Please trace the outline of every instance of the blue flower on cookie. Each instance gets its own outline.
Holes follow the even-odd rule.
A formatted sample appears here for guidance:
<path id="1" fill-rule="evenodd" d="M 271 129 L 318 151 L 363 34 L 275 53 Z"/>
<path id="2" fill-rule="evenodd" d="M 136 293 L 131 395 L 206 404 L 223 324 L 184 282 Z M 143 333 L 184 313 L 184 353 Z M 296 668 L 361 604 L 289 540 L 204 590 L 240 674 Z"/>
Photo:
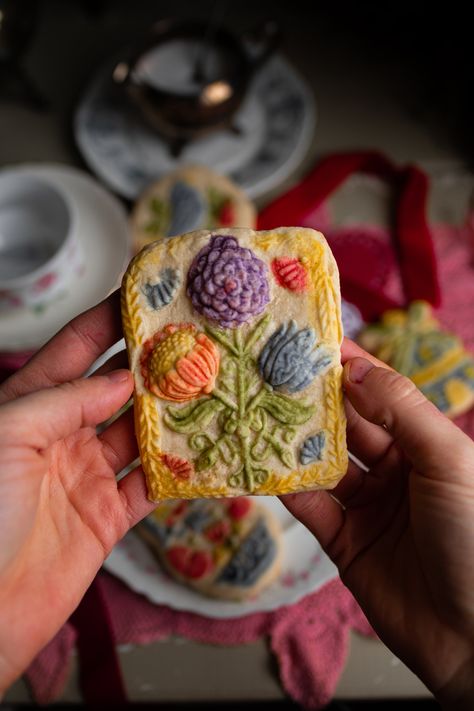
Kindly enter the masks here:
<path id="1" fill-rule="evenodd" d="M 300 451 L 299 459 L 301 464 L 305 465 L 322 460 L 322 456 L 326 441 L 326 436 L 324 431 L 321 431 L 316 434 L 309 437 L 304 441 Z"/>
<path id="2" fill-rule="evenodd" d="M 171 217 L 171 221 L 167 231 L 167 236 L 172 236 L 182 234 L 199 228 L 205 220 L 206 208 L 204 200 L 199 191 L 182 181 L 178 181 L 173 186 L 170 195 Z"/>
<path id="3" fill-rule="evenodd" d="M 275 389 L 283 389 L 291 393 L 301 391 L 311 383 L 313 379 L 331 364 L 333 357 L 333 353 L 323 345 L 317 345 L 317 338 L 314 329 L 308 327 L 299 330 L 296 321 L 291 320 L 277 329 L 269 339 L 260 354 L 258 361 L 258 366 L 263 379 Z"/>
<path id="4" fill-rule="evenodd" d="M 149 282 L 143 286 L 143 292 L 151 308 L 155 310 L 159 310 L 171 303 L 181 282 L 181 278 L 178 270 L 168 267 L 160 270 L 158 281 L 153 284 Z"/>

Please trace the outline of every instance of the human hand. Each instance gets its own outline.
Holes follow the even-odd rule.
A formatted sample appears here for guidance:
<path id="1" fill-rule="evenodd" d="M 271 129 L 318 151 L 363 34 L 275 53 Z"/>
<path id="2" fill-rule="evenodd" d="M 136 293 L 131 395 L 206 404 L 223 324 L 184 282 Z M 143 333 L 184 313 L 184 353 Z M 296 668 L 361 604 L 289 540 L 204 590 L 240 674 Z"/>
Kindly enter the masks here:
<path id="1" fill-rule="evenodd" d="M 311 530 L 338 568 L 342 580 L 355 596 L 378 635 L 424 682 L 446 708 L 474 708 L 474 496 L 474 443 L 430 403 L 412 383 L 346 339 L 342 351 L 349 451 L 368 467 L 368 471 L 351 461 L 345 477 L 332 492 L 320 491 L 283 496 L 282 500 L 289 510 Z"/>
<path id="2" fill-rule="evenodd" d="M 76 607 L 113 545 L 136 523 L 155 507 L 147 499 L 143 472 L 139 466 L 117 483 L 115 475 L 139 455 L 133 430 L 133 409 L 126 411 L 101 433 L 96 434 L 96 426 L 112 417 L 128 401 L 133 389 L 133 378 L 128 370 L 114 368 L 127 362 L 125 354 L 118 354 L 91 378 L 81 378 L 98 357 L 122 337 L 118 293 L 73 320 L 23 367 L 0 387 L 0 527 L 2 538 L 0 550 L 0 695 L 23 671 L 39 650 L 50 640 Z"/>

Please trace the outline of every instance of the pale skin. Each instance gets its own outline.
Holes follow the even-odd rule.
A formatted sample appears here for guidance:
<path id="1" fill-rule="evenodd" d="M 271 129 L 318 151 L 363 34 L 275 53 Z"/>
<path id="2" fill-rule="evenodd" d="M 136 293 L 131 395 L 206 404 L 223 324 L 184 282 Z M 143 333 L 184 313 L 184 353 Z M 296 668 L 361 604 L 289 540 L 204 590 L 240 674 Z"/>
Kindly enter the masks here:
<path id="1" fill-rule="evenodd" d="M 370 469 L 351 463 L 346 475 L 334 491 L 282 496 L 286 507 L 311 530 L 338 567 L 343 581 L 355 596 L 380 638 L 421 678 L 446 709 L 469 709 L 474 701 L 474 443 L 429 403 L 409 381 L 385 367 L 348 340 L 342 347 L 350 451 Z M 131 409 L 98 434 L 95 427 L 109 418 L 130 399 L 134 383 L 123 355 L 116 356 L 91 378 L 82 377 L 98 356 L 122 337 L 117 293 L 65 327 L 25 366 L 0 387 L 0 697 L 73 612 L 113 545 L 155 506 L 147 500 L 143 472 L 139 466 L 118 483 L 115 475 L 138 456 Z"/>

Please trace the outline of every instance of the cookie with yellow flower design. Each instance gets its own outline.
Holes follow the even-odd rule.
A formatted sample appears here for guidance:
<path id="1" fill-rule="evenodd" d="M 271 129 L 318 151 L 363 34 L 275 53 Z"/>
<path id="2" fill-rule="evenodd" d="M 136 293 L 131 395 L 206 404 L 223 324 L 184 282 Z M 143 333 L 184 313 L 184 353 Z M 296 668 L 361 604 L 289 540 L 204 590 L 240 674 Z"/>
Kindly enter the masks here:
<path id="1" fill-rule="evenodd" d="M 249 494 L 269 495 L 334 487 L 348 469 L 340 358 L 342 331 L 337 265 L 323 236 L 311 229 L 285 228 L 265 232 L 230 228 L 193 232 L 145 247 L 132 261 L 122 281 L 123 326 L 135 388 L 134 398 L 136 431 L 150 499 L 155 501 L 212 497 L 237 497 Z"/>
<path id="2" fill-rule="evenodd" d="M 474 401 L 474 357 L 466 351 L 460 339 L 455 335 L 443 330 L 433 314 L 431 306 L 426 302 L 419 300 L 412 303 L 407 310 L 395 309 L 386 311 L 379 323 L 369 325 L 358 334 L 357 341 L 365 349 L 413 381 L 427 398 L 449 417 L 455 417 L 470 409 Z"/>
<path id="3" fill-rule="evenodd" d="M 258 505 L 249 497 L 228 499 L 170 500 L 162 503 L 134 529 L 147 544 L 170 575 L 178 581 L 205 595 L 222 599 L 241 601 L 256 596 L 273 582 L 280 572 L 282 553 L 282 536 L 278 522 L 268 509 Z"/>
<path id="4" fill-rule="evenodd" d="M 162 239 L 198 229 L 211 229 L 232 226 L 254 228 L 256 223 L 256 210 L 253 203 L 239 186 L 225 176 L 202 165 L 188 165 L 169 173 L 149 186 L 138 198 L 133 208 L 131 216 L 132 239 L 135 252 L 155 240 Z"/>

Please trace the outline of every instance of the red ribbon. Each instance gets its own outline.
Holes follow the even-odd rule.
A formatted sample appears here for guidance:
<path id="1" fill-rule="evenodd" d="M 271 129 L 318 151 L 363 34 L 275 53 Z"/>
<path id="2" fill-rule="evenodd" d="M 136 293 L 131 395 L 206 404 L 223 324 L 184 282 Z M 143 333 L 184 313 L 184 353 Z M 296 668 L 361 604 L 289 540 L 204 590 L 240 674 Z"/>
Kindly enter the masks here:
<path id="1" fill-rule="evenodd" d="M 299 184 L 264 208 L 258 216 L 258 229 L 262 230 L 305 223 L 317 207 L 327 198 L 352 174 L 357 172 L 371 174 L 389 182 L 394 188 L 396 200 L 396 212 L 393 239 L 395 252 L 398 260 L 406 303 L 398 303 L 381 293 L 347 278 L 341 278 L 341 290 L 344 298 L 358 306 L 366 320 L 377 319 L 387 308 L 401 308 L 416 299 L 424 299 L 435 307 L 440 305 L 440 291 L 433 242 L 426 218 L 426 205 L 429 185 L 427 176 L 418 167 L 411 165 L 397 167 L 387 157 L 376 151 L 362 151 L 329 155 L 322 159 L 316 166 Z"/>
<path id="2" fill-rule="evenodd" d="M 71 624 L 75 627 L 77 634 L 77 646 L 79 661 L 79 674 L 80 686 L 84 702 L 88 705 L 97 704 L 101 707 L 108 704 L 122 705 L 128 701 L 119 660 L 112 633 L 112 624 L 104 596 L 96 576 L 70 619 Z"/>

